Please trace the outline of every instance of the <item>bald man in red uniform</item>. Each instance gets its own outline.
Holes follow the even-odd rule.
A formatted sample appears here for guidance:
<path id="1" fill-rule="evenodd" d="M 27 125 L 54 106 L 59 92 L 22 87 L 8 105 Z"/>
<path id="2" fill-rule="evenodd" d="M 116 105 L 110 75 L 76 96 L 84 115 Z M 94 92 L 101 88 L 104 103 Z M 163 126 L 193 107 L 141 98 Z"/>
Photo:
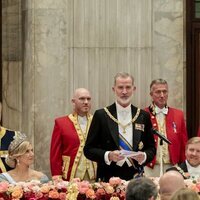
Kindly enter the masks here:
<path id="1" fill-rule="evenodd" d="M 79 88 L 75 90 L 72 100 L 73 107 L 74 109 L 73 113 L 56 119 L 55 122 L 54 129 L 52 134 L 50 154 L 50 163 L 52 176 L 62 177 L 62 179 L 69 181 L 74 178 L 78 178 L 91 181 L 95 180 L 96 167 L 96 163 L 86 159 L 83 153 L 83 149 L 87 135 L 90 124 L 93 116 L 89 113 L 91 106 L 91 96 L 88 90 L 83 88 Z"/>

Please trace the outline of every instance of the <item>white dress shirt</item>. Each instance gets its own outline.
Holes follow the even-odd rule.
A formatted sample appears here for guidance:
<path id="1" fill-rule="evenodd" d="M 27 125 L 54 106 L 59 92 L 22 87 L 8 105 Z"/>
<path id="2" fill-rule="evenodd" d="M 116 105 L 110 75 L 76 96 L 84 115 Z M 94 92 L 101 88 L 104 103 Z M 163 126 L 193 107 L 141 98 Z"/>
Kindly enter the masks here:
<path id="1" fill-rule="evenodd" d="M 116 102 L 117 116 L 119 122 L 124 125 L 128 124 L 132 119 L 131 104 L 125 108 L 120 105 Z M 125 128 L 125 133 L 123 133 L 124 129 L 118 124 L 119 135 L 120 133 L 126 140 L 129 144 L 131 146 L 132 146 L 133 136 L 132 123 L 126 127 Z M 116 164 L 120 166 L 122 166 L 126 161 L 129 167 L 132 166 L 131 162 L 125 157 L 124 159 L 117 162 Z"/>
<path id="2" fill-rule="evenodd" d="M 87 127 L 87 118 L 88 117 L 84 116 L 83 117 L 78 115 L 78 121 L 81 129 L 84 134 L 86 134 L 86 133 L 87 129 L 86 131 Z"/>
<path id="3" fill-rule="evenodd" d="M 200 165 L 196 167 L 191 166 L 187 160 L 186 161 L 186 165 L 188 170 L 188 174 L 189 173 L 191 178 L 194 179 L 198 179 L 200 176 Z"/>

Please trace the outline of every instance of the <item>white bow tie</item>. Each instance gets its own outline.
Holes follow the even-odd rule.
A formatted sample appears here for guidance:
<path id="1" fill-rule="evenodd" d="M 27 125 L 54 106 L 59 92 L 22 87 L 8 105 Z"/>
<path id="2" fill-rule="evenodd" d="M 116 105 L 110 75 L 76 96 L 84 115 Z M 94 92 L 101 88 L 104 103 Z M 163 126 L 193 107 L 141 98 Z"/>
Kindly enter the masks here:
<path id="1" fill-rule="evenodd" d="M 156 114 L 163 113 L 163 114 L 167 114 L 168 112 L 168 108 L 165 107 L 161 109 L 157 107 L 155 109 Z"/>

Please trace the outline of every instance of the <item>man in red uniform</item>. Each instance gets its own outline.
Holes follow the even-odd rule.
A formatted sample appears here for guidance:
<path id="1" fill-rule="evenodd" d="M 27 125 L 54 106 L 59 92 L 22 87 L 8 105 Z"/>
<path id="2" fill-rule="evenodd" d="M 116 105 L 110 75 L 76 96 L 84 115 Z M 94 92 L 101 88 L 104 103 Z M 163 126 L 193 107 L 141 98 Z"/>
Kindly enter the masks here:
<path id="1" fill-rule="evenodd" d="M 187 134 L 185 122 L 184 115 L 182 111 L 174 108 L 168 107 L 167 103 L 168 97 L 168 85 L 166 81 L 162 79 L 156 79 L 151 82 L 150 87 L 150 93 L 152 100 L 152 104 L 148 107 L 144 109 L 151 114 L 151 120 L 153 128 L 157 130 L 164 135 L 170 142 L 171 140 L 171 145 L 169 145 L 164 142 L 163 141 L 163 145 L 160 145 L 160 139 L 156 135 L 154 136 L 156 144 L 157 150 L 157 154 L 149 165 L 150 168 L 146 167 L 146 175 L 151 176 L 157 176 L 162 175 L 163 171 L 164 171 L 171 166 L 184 161 L 185 159 L 185 148 L 187 140 Z"/>
<path id="2" fill-rule="evenodd" d="M 50 154 L 50 163 L 52 176 L 59 176 L 66 180 L 72 180 L 73 178 L 77 178 L 89 180 L 95 180 L 95 172 L 96 168 L 95 163 L 85 158 L 83 153 L 83 149 L 92 117 L 92 116 L 89 112 L 91 108 L 91 96 L 88 90 L 84 88 L 79 88 L 75 90 L 74 95 L 72 99 L 72 102 L 74 110 L 72 114 L 58 118 L 55 121 L 54 129 L 52 134 Z"/>

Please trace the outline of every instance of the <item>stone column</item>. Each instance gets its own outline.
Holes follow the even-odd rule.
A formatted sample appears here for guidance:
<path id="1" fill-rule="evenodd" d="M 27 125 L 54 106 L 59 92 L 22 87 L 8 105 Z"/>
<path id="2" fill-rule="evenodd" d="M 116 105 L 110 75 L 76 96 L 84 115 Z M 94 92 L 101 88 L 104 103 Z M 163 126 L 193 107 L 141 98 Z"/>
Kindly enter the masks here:
<path id="1" fill-rule="evenodd" d="M 22 89 L 21 91 L 22 83 L 22 56 L 21 37 L 22 33 L 21 12 L 21 0 L 2 0 L 2 68 L 3 66 L 2 75 L 3 80 L 2 83 L 2 99 L 3 99 L 2 103 L 3 107 L 2 112 L 2 122 L 4 126 L 10 129 L 17 130 L 21 130 L 22 124 Z"/>

